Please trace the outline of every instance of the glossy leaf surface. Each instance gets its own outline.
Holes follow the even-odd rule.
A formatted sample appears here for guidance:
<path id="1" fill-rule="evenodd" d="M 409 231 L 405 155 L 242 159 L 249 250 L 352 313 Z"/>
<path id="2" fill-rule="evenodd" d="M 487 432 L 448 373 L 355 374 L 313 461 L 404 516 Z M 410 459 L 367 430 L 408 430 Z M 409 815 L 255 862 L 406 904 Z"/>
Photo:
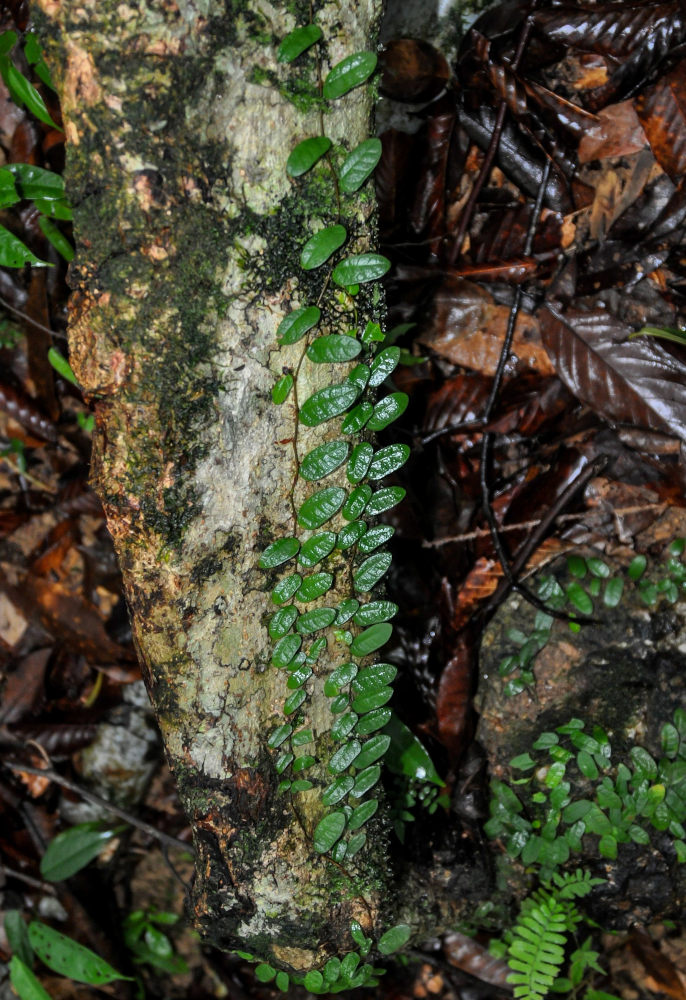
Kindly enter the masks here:
<path id="1" fill-rule="evenodd" d="M 356 520 L 362 513 L 365 509 L 372 495 L 372 490 L 368 485 L 364 484 L 353 489 L 345 503 L 342 511 L 343 517 L 350 521 Z"/>
<path id="2" fill-rule="evenodd" d="M 391 265 L 389 260 L 384 256 L 373 253 L 365 253 L 346 258 L 335 267 L 332 276 L 333 281 L 340 286 L 347 287 L 380 279 L 387 273 Z"/>
<path id="3" fill-rule="evenodd" d="M 381 157 L 382 149 L 381 141 L 376 137 L 365 140 L 353 149 L 342 164 L 339 175 L 339 182 L 341 190 L 346 193 L 352 193 L 358 190 L 375 169 Z"/>
<path id="4" fill-rule="evenodd" d="M 334 100 L 339 98 L 366 81 L 373 73 L 378 62 L 376 53 L 364 51 L 351 54 L 332 67 L 324 81 L 323 88 L 323 95 L 326 100 Z"/>
<path id="5" fill-rule="evenodd" d="M 371 552 L 383 544 L 391 538 L 395 532 L 395 528 L 390 525 L 379 525 L 370 529 L 360 541 L 359 546 L 360 552 L 367 553 Z"/>
<path id="6" fill-rule="evenodd" d="M 316 481 L 324 478 L 336 469 L 346 460 L 349 450 L 349 444 L 342 440 L 334 440 L 318 446 L 307 453 L 303 458 L 300 464 L 299 473 L 301 477 L 309 481 Z"/>
<path id="7" fill-rule="evenodd" d="M 301 615 L 297 622 L 296 627 L 301 634 L 309 634 L 329 626 L 334 620 L 336 616 L 336 611 L 332 608 L 316 608 Z"/>
<path id="8" fill-rule="evenodd" d="M 371 626 L 361 633 L 354 639 L 350 649 L 352 655 L 361 658 L 371 654 L 384 645 L 389 640 L 393 630 L 393 626 L 387 623 L 379 623 Z"/>
<path id="9" fill-rule="evenodd" d="M 328 487 L 316 492 L 303 503 L 299 509 L 297 518 L 299 526 L 312 530 L 320 527 L 340 510 L 346 498 L 346 491 L 340 487 Z"/>
<path id="10" fill-rule="evenodd" d="M 290 63 L 311 46 L 320 40 L 322 36 L 322 31 L 318 25 L 312 23 L 307 25 L 297 27 L 283 38 L 277 51 L 277 61 L 285 63 Z"/>
<path id="11" fill-rule="evenodd" d="M 397 604 L 389 601 L 374 601 L 362 606 L 354 617 L 354 623 L 363 627 L 387 621 L 398 613 L 399 608 Z"/>
<path id="12" fill-rule="evenodd" d="M 307 540 L 303 545 L 299 554 L 299 563 L 303 566 L 309 568 L 315 565 L 329 554 L 334 549 L 336 542 L 336 537 L 335 533 L 327 531 L 314 536 Z"/>
<path id="13" fill-rule="evenodd" d="M 305 306 L 292 311 L 280 323 L 276 332 L 279 343 L 285 345 L 293 344 L 300 340 L 309 330 L 316 326 L 322 316 L 319 307 Z"/>
<path id="14" fill-rule="evenodd" d="M 311 270 L 321 266 L 330 258 L 332 254 L 342 246 L 347 237 L 346 229 L 338 223 L 322 229 L 309 238 L 301 252 L 300 259 L 301 267 L 305 270 Z"/>
<path id="15" fill-rule="evenodd" d="M 355 590 L 361 592 L 370 591 L 373 587 L 384 575 L 390 566 L 392 555 L 385 553 L 377 553 L 371 556 L 364 561 L 354 575 L 353 582 Z"/>
<path id="16" fill-rule="evenodd" d="M 327 592 L 333 584 L 333 578 L 332 574 L 325 572 L 320 572 L 309 576 L 305 578 L 295 596 L 298 601 L 305 602 L 313 600 Z"/>
<path id="17" fill-rule="evenodd" d="M 390 509 L 402 501 L 406 494 L 406 490 L 402 487 L 387 487 L 374 493 L 365 509 L 367 516 L 374 516 L 382 513 Z"/>
<path id="18" fill-rule="evenodd" d="M 293 177 L 298 177 L 310 170 L 322 156 L 326 154 L 331 147 L 331 140 L 323 136 L 315 136 L 304 140 L 296 145 L 289 155 L 286 166 L 287 173 Z"/>
<path id="19" fill-rule="evenodd" d="M 350 407 L 359 396 L 359 388 L 347 381 L 338 384 L 326 387 L 316 392 L 305 401 L 300 409 L 299 418 L 306 426 L 316 426 L 342 413 Z"/>
<path id="20" fill-rule="evenodd" d="M 382 478 L 396 471 L 403 466 L 409 457 L 410 453 L 410 448 L 407 444 L 396 443 L 380 449 L 375 453 L 370 463 L 368 472 L 369 478 L 374 480 Z"/>
<path id="21" fill-rule="evenodd" d="M 298 552 L 300 548 L 300 543 L 298 539 L 292 537 L 288 538 L 279 539 L 267 547 L 262 554 L 259 560 L 259 565 L 261 569 L 272 569 L 286 562 L 295 556 Z"/>
<path id="22" fill-rule="evenodd" d="M 299 573 L 294 573 L 280 581 L 273 590 L 271 596 L 272 601 L 278 605 L 284 604 L 290 600 L 296 593 L 299 589 L 302 583 L 302 578 Z"/>
<path id="23" fill-rule="evenodd" d="M 315 851 L 319 853 L 325 853 L 329 851 L 340 838 L 346 826 L 346 820 L 344 812 L 336 811 L 325 816 L 318 824 L 314 832 L 313 843 Z"/>
<path id="24" fill-rule="evenodd" d="M 370 387 L 376 387 L 382 384 L 385 380 L 395 369 L 399 362 L 401 354 L 400 347 L 392 346 L 382 350 L 375 358 L 371 366 L 369 383 Z"/>
<path id="25" fill-rule="evenodd" d="M 369 429 L 377 432 L 384 429 L 404 412 L 407 407 L 409 399 L 406 393 L 398 392 L 389 395 L 381 399 L 375 406 L 367 425 Z"/>
<path id="26" fill-rule="evenodd" d="M 316 338 L 309 346 L 307 350 L 307 358 L 316 363 L 333 363 L 350 361 L 359 355 L 362 348 L 361 343 L 354 338 L 346 335 L 331 334 Z"/>
<path id="27" fill-rule="evenodd" d="M 33 921 L 29 924 L 28 933 L 31 946 L 36 954 L 45 965 L 53 971 L 79 982 L 97 986 L 102 985 L 118 980 L 131 980 L 131 977 L 123 976 L 104 960 L 87 948 L 39 921 Z"/>
<path id="28" fill-rule="evenodd" d="M 363 442 L 356 445 L 352 453 L 348 464 L 347 473 L 348 480 L 353 484 L 360 482 L 367 473 L 374 451 L 373 446 L 367 442 Z"/>
<path id="29" fill-rule="evenodd" d="M 338 535 L 336 546 L 339 550 L 343 551 L 350 547 L 363 537 L 367 529 L 367 524 L 363 521 L 355 520 L 341 529 Z"/>

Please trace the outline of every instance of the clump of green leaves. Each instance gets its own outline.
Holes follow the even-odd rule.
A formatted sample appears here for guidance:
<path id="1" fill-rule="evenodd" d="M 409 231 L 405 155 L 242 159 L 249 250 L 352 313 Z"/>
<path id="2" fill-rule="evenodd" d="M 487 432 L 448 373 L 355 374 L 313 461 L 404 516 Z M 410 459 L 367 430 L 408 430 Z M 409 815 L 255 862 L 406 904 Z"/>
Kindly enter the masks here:
<path id="1" fill-rule="evenodd" d="M 671 833 L 677 860 L 686 862 L 686 712 L 678 708 L 671 723 L 666 723 L 661 730 L 662 757 L 656 761 L 643 747 L 631 748 L 628 761 L 613 766 L 610 740 L 598 725 L 589 734 L 582 719 L 573 719 L 551 732 L 543 732 L 532 745 L 532 751 L 519 755 L 510 762 L 514 772 L 522 775 L 509 784 L 495 779 L 491 784 L 490 818 L 484 830 L 491 839 L 501 839 L 508 855 L 528 866 L 535 865 L 547 878 L 574 853 L 581 851 L 583 836 L 596 837 L 599 855 L 612 860 L 616 858 L 619 843 L 649 844 L 649 827 Z M 591 782 L 590 793 L 577 798 L 573 796 L 571 778 L 575 785 Z"/>
<path id="2" fill-rule="evenodd" d="M 125 919 L 123 925 L 125 943 L 132 953 L 136 964 L 146 964 L 163 973 L 170 975 L 182 974 L 188 971 L 188 966 L 184 959 L 175 953 L 173 942 L 162 928 L 168 928 L 177 924 L 179 919 L 177 914 L 152 909 L 132 911 Z"/>

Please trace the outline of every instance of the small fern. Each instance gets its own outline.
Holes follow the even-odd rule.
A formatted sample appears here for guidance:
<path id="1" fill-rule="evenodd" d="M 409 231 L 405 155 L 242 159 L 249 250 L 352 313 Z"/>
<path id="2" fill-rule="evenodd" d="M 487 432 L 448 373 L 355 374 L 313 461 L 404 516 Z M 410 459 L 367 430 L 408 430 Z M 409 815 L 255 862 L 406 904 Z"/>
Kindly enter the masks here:
<path id="1" fill-rule="evenodd" d="M 517 923 L 513 929 L 513 938 L 508 948 L 510 974 L 507 980 L 514 985 L 514 996 L 520 1000 L 544 1000 L 562 971 L 569 934 L 583 918 L 574 901 L 589 894 L 594 886 L 601 883 L 603 879 L 594 878 L 579 868 L 575 873 L 555 874 L 551 883 L 546 883 L 523 902 Z"/>

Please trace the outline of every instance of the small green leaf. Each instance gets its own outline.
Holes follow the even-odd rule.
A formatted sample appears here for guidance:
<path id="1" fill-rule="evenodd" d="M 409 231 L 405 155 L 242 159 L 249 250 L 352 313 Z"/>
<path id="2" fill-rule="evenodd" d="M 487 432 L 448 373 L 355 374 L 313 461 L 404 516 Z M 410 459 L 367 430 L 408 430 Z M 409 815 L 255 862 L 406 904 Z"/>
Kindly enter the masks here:
<path id="1" fill-rule="evenodd" d="M 48 351 L 48 361 L 52 366 L 64 379 L 77 387 L 80 386 L 66 358 L 55 348 L 51 347 Z M 0 258 L 0 264 L 2 264 L 1 256 Z"/>
<path id="2" fill-rule="evenodd" d="M 341 225 L 335 224 L 324 228 L 313 235 L 306 243 L 301 252 L 300 261 L 301 267 L 305 270 L 313 270 L 325 263 L 335 251 L 341 247 L 347 238 L 347 230 Z"/>
<path id="3" fill-rule="evenodd" d="M 384 429 L 404 412 L 409 402 L 409 398 L 406 393 L 398 392 L 389 395 L 381 399 L 375 406 L 367 425 L 370 430 L 379 431 Z"/>
<path id="4" fill-rule="evenodd" d="M 333 575 L 325 572 L 312 574 L 304 579 L 296 595 L 296 600 L 300 601 L 304 603 L 313 600 L 327 592 L 331 587 L 333 583 Z"/>
<path id="5" fill-rule="evenodd" d="M 293 727 L 289 724 L 283 724 L 273 731 L 268 741 L 269 747 L 273 749 L 277 748 L 290 736 L 293 731 Z"/>
<path id="6" fill-rule="evenodd" d="M 660 735 L 662 751 L 670 758 L 675 758 L 679 750 L 680 738 L 677 729 L 670 723 L 663 724 Z"/>
<path id="7" fill-rule="evenodd" d="M 355 590 L 359 592 L 367 592 L 371 590 L 385 574 L 389 569 L 392 559 L 390 553 L 383 552 L 377 553 L 367 558 L 361 565 L 353 577 L 353 585 Z"/>
<path id="8" fill-rule="evenodd" d="M 577 583 L 571 583 L 566 587 L 565 591 L 567 598 L 573 606 L 579 610 L 583 614 L 590 615 L 593 611 L 593 603 L 591 598 L 581 585 Z"/>
<path id="9" fill-rule="evenodd" d="M 356 727 L 356 732 L 360 735 L 367 735 L 380 729 L 387 725 L 391 719 L 392 715 L 391 709 L 383 707 L 370 711 L 361 718 Z"/>
<path id="10" fill-rule="evenodd" d="M 315 758 L 310 755 L 303 755 L 296 758 L 292 769 L 294 774 L 301 772 L 312 766 L 315 762 Z"/>
<path id="11" fill-rule="evenodd" d="M 578 579 L 582 579 L 586 576 L 587 570 L 587 565 L 585 559 L 577 555 L 570 555 L 567 559 L 567 566 L 570 574 Z"/>
<path id="12" fill-rule="evenodd" d="M 393 630 L 393 626 L 387 623 L 375 624 L 368 628 L 355 638 L 351 647 L 351 655 L 362 658 L 370 654 L 380 648 L 388 642 Z"/>
<path id="13" fill-rule="evenodd" d="M 301 706 L 306 699 L 307 696 L 305 691 L 301 687 L 288 697 L 284 703 L 283 710 L 285 715 L 291 715 Z"/>
<path id="14" fill-rule="evenodd" d="M 359 364 L 350 371 L 347 378 L 349 382 L 355 386 L 360 393 L 363 392 L 368 383 L 370 371 L 368 366 L 365 364 Z"/>
<path id="15" fill-rule="evenodd" d="M 285 636 L 277 642 L 273 650 L 271 660 L 272 664 L 278 668 L 286 667 L 292 660 L 302 645 L 302 637 L 299 635 L 292 634 Z"/>
<path id="16" fill-rule="evenodd" d="M 291 152 L 286 163 L 287 173 L 292 177 L 298 177 L 309 171 L 320 158 L 327 153 L 331 146 L 331 140 L 324 136 L 315 136 L 304 140 L 297 144 Z"/>
<path id="17" fill-rule="evenodd" d="M 599 854 L 604 857 L 613 860 L 617 858 L 617 842 L 614 836 L 607 834 L 600 838 L 598 845 Z"/>
<path id="18" fill-rule="evenodd" d="M 315 970 L 311 970 L 305 976 L 303 982 L 304 988 L 311 992 L 320 992 L 324 982 L 321 972 Z M 324 848 L 323 850 L 317 847 L 315 842 L 315 849 L 320 853 L 324 853 L 331 848 Z"/>
<path id="19" fill-rule="evenodd" d="M 276 976 L 275 983 L 276 987 L 282 992 L 288 992 L 290 985 L 290 979 L 287 973 L 283 971 L 278 971 Z M 302 785 L 311 784 L 308 782 L 300 781 L 294 783 L 292 787 L 295 789 L 295 785 Z M 297 789 L 301 791 L 305 789 Z"/>
<path id="20" fill-rule="evenodd" d="M 344 433 L 348 434 L 355 433 L 362 429 L 368 421 L 372 414 L 373 410 L 373 406 L 369 401 L 364 401 L 351 410 L 344 420 L 341 428 Z"/>
<path id="21" fill-rule="evenodd" d="M 39 921 L 32 921 L 29 925 L 28 932 L 31 945 L 36 954 L 45 965 L 53 971 L 79 982 L 97 986 L 106 984 L 116 980 L 132 981 L 131 977 L 123 976 L 94 952 Z"/>
<path id="22" fill-rule="evenodd" d="M 388 487 L 377 491 L 373 495 L 365 509 L 367 516 L 375 516 L 388 510 L 395 506 L 403 500 L 406 494 L 406 490 L 401 487 Z"/>
<path id="23" fill-rule="evenodd" d="M 316 338 L 307 349 L 307 356 L 313 363 L 328 363 L 347 362 L 353 359 L 360 353 L 362 346 L 358 340 L 346 335 L 325 335 Z"/>
<path id="24" fill-rule="evenodd" d="M 355 779 L 355 783 L 350 793 L 352 798 L 360 798 L 366 794 L 369 790 L 377 784 L 380 779 L 381 771 L 380 765 L 374 765 L 367 768 L 359 773 Z M 362 766 L 357 761 L 356 767 Z"/>
<path id="25" fill-rule="evenodd" d="M 296 555 L 300 548 L 300 542 L 293 537 L 279 539 L 271 544 L 265 549 L 260 558 L 258 564 L 260 568 L 265 570 L 272 569 L 288 561 Z"/>
<path id="26" fill-rule="evenodd" d="M 408 445 L 404 444 L 393 444 L 377 451 L 372 460 L 369 467 L 369 477 L 374 480 L 382 478 L 394 472 L 405 464 L 410 454 L 410 449 Z"/>
<path id="27" fill-rule="evenodd" d="M 265 983 L 271 982 L 276 975 L 276 970 L 270 965 L 266 963 L 259 963 L 255 969 L 255 975 L 258 981 Z"/>
<path id="28" fill-rule="evenodd" d="M 393 694 L 392 688 L 388 687 L 383 688 L 367 693 L 361 694 L 353 700 L 352 709 L 360 715 L 384 705 L 389 701 Z"/>
<path id="29" fill-rule="evenodd" d="M 290 749 L 281 753 L 276 762 L 275 767 L 277 774 L 281 775 L 289 766 L 294 759 L 294 755 Z"/>
<path id="30" fill-rule="evenodd" d="M 376 356 L 371 366 L 369 383 L 370 387 L 375 387 L 381 385 L 396 368 L 400 358 L 401 352 L 399 347 L 392 346 L 384 349 Z"/>
<path id="31" fill-rule="evenodd" d="M 391 740 L 390 736 L 386 735 L 377 735 L 365 742 L 359 755 L 355 761 L 355 767 L 359 769 L 363 769 L 374 763 L 385 754 L 390 744 Z"/>
<path id="32" fill-rule="evenodd" d="M 323 95 L 326 100 L 336 100 L 367 80 L 376 69 L 377 57 L 376 53 L 365 51 L 360 51 L 347 56 L 331 69 L 324 81 L 323 88 Z"/>
<path id="33" fill-rule="evenodd" d="M 10 982 L 14 991 L 21 1000 L 52 1000 L 29 967 L 18 955 L 14 954 L 11 958 L 9 964 Z"/>
<path id="34" fill-rule="evenodd" d="M 335 982 L 339 979 L 340 975 L 341 962 L 336 956 L 328 961 L 324 969 L 324 978 L 329 983 Z"/>
<path id="35" fill-rule="evenodd" d="M 394 953 L 405 946 L 410 938 L 411 934 L 411 928 L 405 924 L 398 924 L 384 933 L 380 939 L 377 946 L 380 953 L 386 955 Z"/>
<path id="36" fill-rule="evenodd" d="M 346 460 L 349 450 L 349 444 L 342 440 L 333 440 L 316 447 L 307 453 L 302 460 L 299 471 L 300 476 L 309 481 L 316 481 L 324 478 L 336 469 Z"/>
<path id="37" fill-rule="evenodd" d="M 356 676 L 358 672 L 358 666 L 353 662 L 349 662 L 338 666 L 329 676 L 325 681 L 324 692 L 327 697 L 335 697 L 340 691 L 340 689 L 350 683 Z"/>
<path id="38" fill-rule="evenodd" d="M 395 528 L 390 525 L 378 525 L 369 530 L 360 541 L 359 546 L 359 551 L 363 553 L 369 553 L 389 540 L 395 532 Z"/>
<path id="39" fill-rule="evenodd" d="M 592 574 L 594 576 L 600 579 L 606 579 L 610 577 L 611 573 L 610 567 L 602 560 L 596 557 L 591 557 L 586 561 L 588 568 Z"/>
<path id="40" fill-rule="evenodd" d="M 365 824 L 377 811 L 379 804 L 378 800 L 371 800 L 362 804 L 354 809 L 348 822 L 348 826 L 351 831 L 355 831 Z"/>
<path id="41" fill-rule="evenodd" d="M 353 598 L 350 598 L 343 601 L 339 604 L 337 616 L 334 623 L 337 626 L 345 624 L 357 611 L 359 607 L 359 601 Z M 348 525 L 347 527 L 352 527 L 352 525 Z"/>
<path id="42" fill-rule="evenodd" d="M 376 167 L 382 155 L 382 144 L 378 138 L 370 138 L 359 144 L 346 158 L 341 167 L 339 175 L 339 184 L 342 191 L 346 193 L 352 193 L 358 190 L 371 174 Z"/>
<path id="43" fill-rule="evenodd" d="M 317 608 L 303 614 L 298 620 L 296 626 L 297 630 L 302 634 L 309 634 L 327 627 L 332 624 L 336 616 L 336 612 L 334 608 Z"/>
<path id="44" fill-rule="evenodd" d="M 90 863 L 102 850 L 104 846 L 124 828 L 120 827 L 114 830 L 103 830 L 98 822 L 87 822 L 73 827 L 57 835 L 49 844 L 40 864 L 41 875 L 48 881 L 55 882 L 69 878 Z"/>
<path id="45" fill-rule="evenodd" d="M 531 768 L 536 766 L 536 762 L 529 753 L 523 753 L 510 760 L 510 766 L 517 770 L 528 770 Z"/>
<path id="46" fill-rule="evenodd" d="M 603 601 L 606 606 L 612 608 L 616 607 L 620 602 L 623 592 L 624 584 L 622 578 L 614 578 L 607 581 L 603 596 Z"/>
<path id="47" fill-rule="evenodd" d="M 0 72 L 14 102 L 20 106 L 25 106 L 27 110 L 42 122 L 56 129 L 61 132 L 62 130 L 53 120 L 50 115 L 43 99 L 40 94 L 29 80 L 16 68 L 8 57 L 3 55 L 0 59 Z"/>
<path id="48" fill-rule="evenodd" d="M 593 803 L 588 800 L 577 800 L 564 808 L 563 815 L 565 823 L 572 824 L 585 817 L 590 812 L 593 807 Z"/>
<path id="49" fill-rule="evenodd" d="M 343 517 L 350 521 L 356 520 L 363 512 L 372 495 L 372 490 L 368 485 L 364 484 L 353 489 L 343 507 L 342 512 Z"/>
<path id="50" fill-rule="evenodd" d="M 639 778 L 645 778 L 652 782 L 656 778 L 658 773 L 657 764 L 649 753 L 643 747 L 632 747 L 630 751 L 630 756 L 636 772 Z"/>
<path id="51" fill-rule="evenodd" d="M 346 739 L 355 726 L 358 719 L 357 713 L 347 712 L 337 719 L 331 730 L 332 735 L 335 740 L 339 740 Z"/>
<path id="52" fill-rule="evenodd" d="M 360 482 L 367 473 L 374 451 L 373 446 L 367 442 L 362 442 L 354 448 L 348 463 L 347 474 L 348 480 L 353 484 Z"/>
<path id="53" fill-rule="evenodd" d="M 336 546 L 339 550 L 344 551 L 364 536 L 367 529 L 366 522 L 357 520 L 350 523 L 342 528 L 338 535 Z"/>
<path id="54" fill-rule="evenodd" d="M 586 777 L 594 781 L 599 775 L 598 769 L 592 757 L 587 751 L 581 750 L 577 755 L 576 759 L 580 772 Z"/>
<path id="55" fill-rule="evenodd" d="M 15 909 L 5 909 L 3 924 L 5 932 L 12 954 L 18 958 L 31 969 L 34 962 L 34 956 L 30 944 L 26 925 L 20 911 Z"/>
<path id="56" fill-rule="evenodd" d="M 287 398 L 294 384 L 294 380 L 292 374 L 285 374 L 275 383 L 272 389 L 272 401 L 277 405 L 282 404 Z"/>
<path id="57" fill-rule="evenodd" d="M 300 526 L 312 530 L 320 527 L 340 510 L 346 498 L 346 491 L 340 487 L 328 487 L 316 492 L 303 503 L 298 511 L 297 519 Z"/>
<path id="58" fill-rule="evenodd" d="M 376 601 L 363 605 L 355 615 L 354 620 L 355 624 L 364 627 L 378 623 L 387 621 L 398 613 L 399 609 L 398 605 L 389 601 Z"/>
<path id="59" fill-rule="evenodd" d="M 340 262 L 334 269 L 331 279 L 340 286 L 347 287 L 380 279 L 387 273 L 391 266 L 390 261 L 384 256 L 373 253 L 365 253 L 351 256 Z"/>
<path id="60" fill-rule="evenodd" d="M 277 62 L 290 63 L 310 47 L 321 39 L 322 35 L 321 29 L 318 25 L 311 23 L 310 24 L 298 27 L 285 36 L 281 42 L 277 51 Z"/>
<path id="61" fill-rule="evenodd" d="M 358 388 L 347 380 L 342 383 L 329 386 L 317 391 L 304 402 L 300 410 L 299 417 L 302 423 L 310 427 L 316 426 L 344 412 L 354 403 L 359 394 Z"/>
<path id="62" fill-rule="evenodd" d="M 325 853 L 329 851 L 340 838 L 346 826 L 346 818 L 344 813 L 340 811 L 336 811 L 327 815 L 320 821 L 315 829 L 313 837 L 313 845 L 315 850 L 319 853 Z"/>
<path id="63" fill-rule="evenodd" d="M 340 747 L 332 756 L 328 765 L 328 769 L 330 773 L 335 774 L 345 771 L 360 753 L 362 748 L 358 740 L 352 740 Z"/>
<path id="64" fill-rule="evenodd" d="M 280 581 L 273 590 L 271 594 L 271 599 L 275 604 L 280 605 L 284 604 L 294 596 L 301 586 L 302 582 L 302 578 L 299 573 L 294 573 Z"/>
<path id="65" fill-rule="evenodd" d="M 40 215 L 38 219 L 38 224 L 41 231 L 48 241 L 67 262 L 71 262 L 74 258 L 75 254 L 74 248 L 70 242 L 57 226 L 44 215 Z"/>
<path id="66" fill-rule="evenodd" d="M 324 532 L 314 536 L 306 541 L 303 545 L 298 558 L 301 565 L 309 568 L 315 565 L 328 555 L 329 555 L 335 546 L 336 540 L 336 534 L 332 532 Z"/>
<path id="67" fill-rule="evenodd" d="M 322 803 L 327 806 L 335 804 L 345 797 L 354 786 L 354 778 L 349 775 L 341 775 L 325 790 L 322 796 Z"/>
<path id="68" fill-rule="evenodd" d="M 308 307 L 301 307 L 291 312 L 282 320 L 277 329 L 276 334 L 280 344 L 285 345 L 293 344 L 300 340 L 309 330 L 316 326 L 321 317 L 321 310 L 316 307 L 310 306 Z"/>
<path id="69" fill-rule="evenodd" d="M 393 772 L 420 781 L 428 781 L 440 787 L 445 786 L 436 770 L 430 756 L 421 742 L 401 720 L 387 709 L 380 709 L 379 711 L 389 711 L 390 719 L 386 727 L 386 732 L 392 739 L 386 755 L 385 763 Z M 505 784 L 506 793 L 511 793 L 514 810 L 518 806 L 520 812 L 522 807 L 515 795 Z"/>
<path id="70" fill-rule="evenodd" d="M 638 581 L 643 574 L 647 565 L 647 558 L 643 555 L 637 555 L 631 562 L 628 568 L 627 573 L 629 577 L 632 581 Z"/>

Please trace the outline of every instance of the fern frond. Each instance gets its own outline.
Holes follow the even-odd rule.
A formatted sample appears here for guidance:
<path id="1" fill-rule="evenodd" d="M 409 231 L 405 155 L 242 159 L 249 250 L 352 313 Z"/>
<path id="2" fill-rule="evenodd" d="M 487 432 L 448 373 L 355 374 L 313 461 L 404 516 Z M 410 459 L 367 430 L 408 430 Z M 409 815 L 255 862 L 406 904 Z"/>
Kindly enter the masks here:
<path id="1" fill-rule="evenodd" d="M 510 973 L 507 980 L 514 985 L 514 996 L 523 1000 L 543 1000 L 560 972 L 564 959 L 568 918 L 565 905 L 552 893 L 540 889 L 535 895 L 524 902 L 518 921 L 513 930 L 513 939 L 508 949 Z"/>
<path id="2" fill-rule="evenodd" d="M 581 898 L 588 895 L 596 885 L 604 883 L 605 879 L 592 877 L 590 873 L 579 868 L 575 873 L 555 873 L 552 878 L 556 887 L 554 891 L 557 898 L 569 900 L 575 898 Z"/>

